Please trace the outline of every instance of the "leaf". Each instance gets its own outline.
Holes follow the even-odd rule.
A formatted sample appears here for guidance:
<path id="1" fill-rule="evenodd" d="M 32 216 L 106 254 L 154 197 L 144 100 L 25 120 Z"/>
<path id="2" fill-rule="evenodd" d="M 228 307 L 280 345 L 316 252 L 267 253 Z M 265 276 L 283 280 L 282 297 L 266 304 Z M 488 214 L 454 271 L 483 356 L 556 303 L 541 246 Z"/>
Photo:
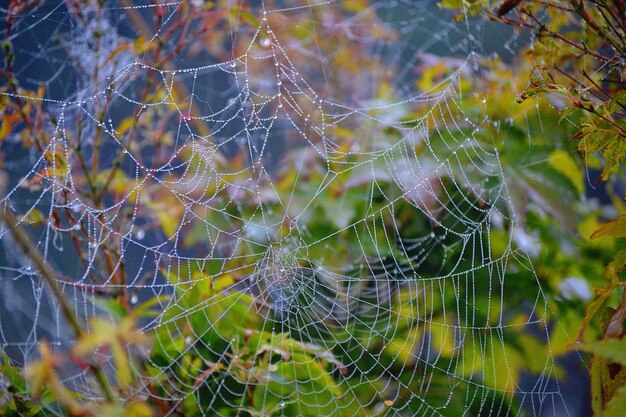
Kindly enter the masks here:
<path id="1" fill-rule="evenodd" d="M 608 222 L 604 224 L 591 235 L 591 239 L 595 239 L 601 237 L 626 237 L 626 214 L 622 214 L 615 220 Z"/>
<path id="2" fill-rule="evenodd" d="M 574 159 L 564 150 L 556 150 L 550 153 L 548 161 L 551 167 L 566 177 L 572 184 L 580 194 L 584 193 L 584 176 L 582 171 Z"/>
<path id="3" fill-rule="evenodd" d="M 129 417 L 152 417 L 154 414 L 151 408 L 145 403 L 140 402 L 136 402 L 129 405 L 126 411 L 127 411 L 126 415 Z"/>
<path id="4" fill-rule="evenodd" d="M 140 345 L 147 344 L 148 340 L 147 336 L 137 331 L 135 327 L 135 321 L 129 316 L 122 319 L 120 323 L 112 323 L 102 319 L 94 319 L 90 321 L 91 332 L 81 337 L 77 342 L 73 349 L 73 353 L 78 356 L 85 356 L 90 355 L 95 351 L 107 347 L 110 351 L 115 368 L 115 376 L 121 389 L 127 389 L 133 380 L 133 375 L 130 362 L 131 360 L 126 353 L 124 346 L 131 345 Z"/>
<path id="5" fill-rule="evenodd" d="M 594 413 L 594 415 L 599 413 L 602 409 L 602 379 L 601 377 L 604 366 L 604 358 L 594 358 L 591 363 L 590 368 L 592 409 Z"/>
<path id="6" fill-rule="evenodd" d="M 31 208 L 21 219 L 21 222 L 32 225 L 38 225 L 43 223 L 47 220 L 47 216 L 46 216 L 39 210 L 35 208 Z"/>
<path id="7" fill-rule="evenodd" d="M 601 413 L 601 417 L 623 417 L 624 413 L 624 409 L 626 409 L 626 387 L 620 387 L 616 392 L 607 404 L 605 410 Z"/>
<path id="8" fill-rule="evenodd" d="M 252 13 L 246 9 L 242 7 L 233 7 L 229 10 L 231 11 L 231 15 L 240 19 L 244 22 L 248 23 L 252 27 L 258 26 L 260 24 L 258 18 Z"/>
<path id="9" fill-rule="evenodd" d="M 578 340 L 583 340 L 584 333 L 592 319 L 594 318 L 600 309 L 604 304 L 610 297 L 617 286 L 615 283 L 612 283 L 599 290 L 599 294 L 597 298 L 592 301 L 587 307 L 585 311 L 585 315 L 583 320 L 581 326 L 579 333 Z"/>
<path id="10" fill-rule="evenodd" d="M 2 121 L 0 124 L 0 142 L 5 138 L 12 132 L 14 124 L 19 122 L 21 116 L 17 113 L 9 114 L 4 113 Z"/>
<path id="11" fill-rule="evenodd" d="M 120 319 L 128 314 L 125 307 L 117 298 L 110 298 L 94 297 L 93 301 L 97 306 L 101 308 L 107 313 L 116 319 Z"/>
<path id="12" fill-rule="evenodd" d="M 169 300 L 170 296 L 166 295 L 159 295 L 151 298 L 145 302 L 134 308 L 131 315 L 136 318 L 140 318 L 153 317 L 159 314 L 159 309 Z"/>
<path id="13" fill-rule="evenodd" d="M 367 0 L 345 0 L 344 4 L 343 5 L 344 9 L 350 12 L 356 13 L 360 13 L 366 10 L 370 7 L 369 1 Z"/>
<path id="14" fill-rule="evenodd" d="M 607 146 L 611 140 L 615 139 L 616 135 L 614 130 L 600 128 L 593 123 L 584 126 L 580 131 L 581 139 L 578 145 L 578 149 L 584 154 L 597 152 Z"/>
<path id="15" fill-rule="evenodd" d="M 44 406 L 53 401 L 53 396 L 47 388 L 42 391 L 38 402 L 33 401 L 26 383 L 22 375 L 22 370 L 12 365 L 7 355 L 0 350 L 2 358 L 0 365 L 0 406 L 0 416 L 17 416 L 30 417 L 37 416 Z"/>
<path id="16" fill-rule="evenodd" d="M 184 207 L 178 199 L 173 194 L 168 194 L 163 196 L 159 196 L 155 201 L 146 202 L 146 206 L 150 209 L 159 221 L 165 235 L 169 238 L 173 237 L 179 230 L 184 213 Z"/>
<path id="17" fill-rule="evenodd" d="M 605 166 L 602 172 L 601 176 L 604 181 L 613 174 L 616 174 L 622 166 L 622 163 L 626 154 L 626 138 L 619 136 L 614 132 L 615 139 L 609 142 L 602 152 L 602 154 L 605 160 Z"/>
<path id="18" fill-rule="evenodd" d="M 576 348 L 610 360 L 612 362 L 626 366 L 626 340 L 614 338 L 608 338 L 610 339 L 601 340 L 596 342 L 580 344 L 576 345 Z"/>
<path id="19" fill-rule="evenodd" d="M 439 3 L 439 7 L 442 8 L 461 8 L 463 4 L 462 0 L 441 0 Z"/>
<path id="20" fill-rule="evenodd" d="M 463 9 L 463 13 L 468 13 L 469 15 L 473 15 L 481 11 L 485 7 L 489 4 L 489 0 L 442 0 L 438 3 L 440 8 L 458 9 Z M 457 20 L 460 20 L 460 17 L 457 17 Z"/>
<path id="21" fill-rule="evenodd" d="M 459 349 L 455 345 L 453 330 L 444 324 L 432 322 L 429 326 L 429 332 L 435 351 L 439 355 L 446 357 L 451 357 L 455 353 L 455 349 Z"/>
<path id="22" fill-rule="evenodd" d="M 606 417 L 611 416 L 622 416 L 626 397 L 625 389 L 626 377 L 626 339 L 609 338 L 595 342 L 577 345 L 577 348 L 594 354 L 591 366 L 592 400 L 592 406 L 594 411 L 594 415 Z"/>
<path id="23" fill-rule="evenodd" d="M 80 356 L 84 356 L 93 352 L 93 351 L 101 346 L 107 345 L 110 339 L 115 335 L 111 325 L 105 321 L 97 319 L 99 320 L 93 320 L 91 324 L 92 328 L 91 332 L 83 336 L 78 340 L 73 349 L 73 354 Z"/>
<path id="24" fill-rule="evenodd" d="M 614 256 L 612 260 L 607 267 L 605 274 L 607 278 L 613 282 L 617 282 L 618 278 L 618 274 L 626 269 L 626 249 L 622 249 Z"/>
<path id="25" fill-rule="evenodd" d="M 50 349 L 48 343 L 41 343 L 39 346 L 40 360 L 32 363 L 25 369 L 25 377 L 29 382 L 32 392 L 35 397 L 39 396 L 42 392 L 45 385 L 51 378 L 52 373 L 54 372 Z"/>
<path id="26" fill-rule="evenodd" d="M 621 90 L 615 94 L 613 98 L 605 103 L 605 108 L 609 115 L 611 115 L 616 112 L 622 110 L 624 105 L 626 104 L 626 90 Z"/>

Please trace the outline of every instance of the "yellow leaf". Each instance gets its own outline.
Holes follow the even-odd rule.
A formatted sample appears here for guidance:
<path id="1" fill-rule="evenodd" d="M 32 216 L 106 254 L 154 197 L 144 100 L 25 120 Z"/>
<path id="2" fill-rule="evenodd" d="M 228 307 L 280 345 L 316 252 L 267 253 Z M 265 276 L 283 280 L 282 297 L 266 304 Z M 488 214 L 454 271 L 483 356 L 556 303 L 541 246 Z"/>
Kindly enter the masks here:
<path id="1" fill-rule="evenodd" d="M 550 153 L 548 163 L 552 168 L 565 176 L 569 180 L 579 193 L 584 193 L 584 175 L 579 165 L 565 150 L 556 150 Z"/>
<path id="2" fill-rule="evenodd" d="M 12 131 L 14 123 L 19 122 L 20 116 L 16 113 L 14 114 L 8 114 L 4 116 L 0 125 L 0 140 L 6 138 Z"/>
<path id="3" fill-rule="evenodd" d="M 346 0 L 343 6 L 347 11 L 355 13 L 359 13 L 365 11 L 370 5 L 368 0 Z"/>
<path id="4" fill-rule="evenodd" d="M 121 133 L 125 133 L 126 132 L 135 124 L 137 120 L 134 116 L 130 116 L 123 119 L 119 124 L 116 130 Z"/>
<path id="5" fill-rule="evenodd" d="M 136 403 L 132 403 L 128 408 L 127 412 L 127 416 L 132 417 L 152 417 L 154 414 L 151 408 L 147 404 L 138 402 Z"/>
<path id="6" fill-rule="evenodd" d="M 416 359 L 415 353 L 418 349 L 421 338 L 421 331 L 417 326 L 410 329 L 405 337 L 399 338 L 395 338 L 387 345 L 386 350 L 395 357 L 397 357 L 398 363 L 406 364 L 409 363 L 414 363 Z"/>
<path id="7" fill-rule="evenodd" d="M 120 388 L 124 390 L 129 387 L 132 381 L 132 374 L 125 353 L 124 349 L 117 338 L 111 340 L 110 345 L 110 349 L 114 364 L 115 364 L 115 372 L 116 378 Z"/>
<path id="8" fill-rule="evenodd" d="M 444 324 L 438 323 L 430 323 L 430 334 L 434 349 L 444 357 L 451 357 L 455 350 L 454 329 Z"/>
<path id="9" fill-rule="evenodd" d="M 599 237 L 626 237 L 626 214 L 621 214 L 617 219 L 610 222 L 605 223 L 591 235 L 591 240 Z"/>

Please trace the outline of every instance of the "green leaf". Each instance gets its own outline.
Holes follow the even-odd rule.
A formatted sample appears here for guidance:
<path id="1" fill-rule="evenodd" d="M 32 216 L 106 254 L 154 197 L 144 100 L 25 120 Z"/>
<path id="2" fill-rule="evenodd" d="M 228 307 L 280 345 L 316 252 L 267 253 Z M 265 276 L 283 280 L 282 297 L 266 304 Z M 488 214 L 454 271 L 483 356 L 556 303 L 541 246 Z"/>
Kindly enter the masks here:
<path id="1" fill-rule="evenodd" d="M 127 314 L 126 308 L 122 304 L 117 298 L 110 298 L 94 297 L 93 300 L 94 303 L 101 308 L 106 312 L 112 317 L 116 319 L 120 319 L 126 316 Z"/>
<path id="2" fill-rule="evenodd" d="M 580 344 L 576 346 L 579 349 L 610 360 L 611 361 L 626 366 L 626 340 L 613 338 L 611 338 L 595 342 Z"/>
<path id="3" fill-rule="evenodd" d="M 620 387 L 609 401 L 604 411 L 599 415 L 602 417 L 623 417 L 626 406 L 626 387 Z"/>
<path id="4" fill-rule="evenodd" d="M 626 339 L 610 338 L 595 342 L 578 345 L 579 349 L 595 354 L 591 366 L 592 406 L 595 416 L 610 417 L 622 416 L 626 398 L 626 367 Z"/>
<path id="5" fill-rule="evenodd" d="M 617 92 L 612 99 L 607 101 L 605 105 L 606 110 L 610 115 L 614 113 L 623 109 L 622 106 L 626 104 L 626 90 L 622 90 Z"/>
<path id="6" fill-rule="evenodd" d="M 591 386 L 591 392 L 592 408 L 594 415 L 599 413 L 603 409 L 602 390 L 602 379 L 603 371 L 605 367 L 605 359 L 601 357 L 597 357 L 592 360 L 590 368 Z"/>
<path id="7" fill-rule="evenodd" d="M 626 249 L 623 249 L 617 253 L 607 267 L 605 275 L 609 280 L 616 282 L 618 279 L 617 274 L 625 270 L 626 268 Z"/>
<path id="8" fill-rule="evenodd" d="M 600 290 L 598 296 L 586 307 L 585 314 L 579 332 L 579 340 L 583 340 L 583 336 L 585 332 L 592 320 L 597 314 L 601 308 L 611 296 L 616 286 L 615 284 L 611 284 L 606 287 Z"/>
<path id="9" fill-rule="evenodd" d="M 614 140 L 611 140 L 603 150 L 602 154 L 605 159 L 605 167 L 603 170 L 601 175 L 603 180 L 608 179 L 612 174 L 616 174 L 619 170 L 626 155 L 626 138 L 618 136 L 614 133 Z"/>
<path id="10" fill-rule="evenodd" d="M 593 153 L 601 150 L 608 145 L 608 143 L 616 137 L 615 131 L 611 129 L 602 129 L 592 123 L 583 127 L 580 131 L 581 135 L 581 139 L 578 145 L 578 149 L 584 154 Z"/>

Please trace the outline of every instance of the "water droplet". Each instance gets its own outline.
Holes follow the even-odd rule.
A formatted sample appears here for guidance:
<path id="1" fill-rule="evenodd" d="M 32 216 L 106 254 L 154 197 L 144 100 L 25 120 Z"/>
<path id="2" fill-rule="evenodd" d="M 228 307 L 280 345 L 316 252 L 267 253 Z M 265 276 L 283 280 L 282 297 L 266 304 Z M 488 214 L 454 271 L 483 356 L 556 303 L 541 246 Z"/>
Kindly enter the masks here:
<path id="1" fill-rule="evenodd" d="M 136 234 L 136 237 L 138 240 L 142 240 L 145 236 L 145 231 L 141 229 L 139 229 Z"/>
<path id="2" fill-rule="evenodd" d="M 130 298 L 130 303 L 134 305 L 135 304 L 137 304 L 138 300 L 138 296 L 136 295 L 132 295 L 131 300 Z"/>
<path id="3" fill-rule="evenodd" d="M 285 401 L 280 401 L 279 406 L 282 408 L 284 408 L 286 404 Z"/>
<path id="4" fill-rule="evenodd" d="M 271 40 L 268 38 L 261 38 L 260 41 L 260 45 L 266 48 L 270 46 L 271 44 Z"/>

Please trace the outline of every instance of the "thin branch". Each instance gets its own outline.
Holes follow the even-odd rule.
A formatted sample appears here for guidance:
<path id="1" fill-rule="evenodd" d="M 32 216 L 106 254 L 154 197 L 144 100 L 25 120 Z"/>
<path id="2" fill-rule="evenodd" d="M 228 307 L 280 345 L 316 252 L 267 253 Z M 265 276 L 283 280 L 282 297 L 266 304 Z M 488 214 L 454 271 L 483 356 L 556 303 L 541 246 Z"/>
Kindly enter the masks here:
<path id="1" fill-rule="evenodd" d="M 78 338 L 84 337 L 86 333 L 79 323 L 72 309 L 65 298 L 65 297 L 55 278 L 54 273 L 47 264 L 24 230 L 21 227 L 9 209 L 0 210 L 0 218 L 21 250 L 33 261 L 45 281 L 51 289 L 55 297 L 59 303 L 66 319 L 69 323 Z M 115 396 L 101 367 L 97 365 L 90 365 L 90 369 L 104 393 L 108 402 L 115 402 Z"/>

